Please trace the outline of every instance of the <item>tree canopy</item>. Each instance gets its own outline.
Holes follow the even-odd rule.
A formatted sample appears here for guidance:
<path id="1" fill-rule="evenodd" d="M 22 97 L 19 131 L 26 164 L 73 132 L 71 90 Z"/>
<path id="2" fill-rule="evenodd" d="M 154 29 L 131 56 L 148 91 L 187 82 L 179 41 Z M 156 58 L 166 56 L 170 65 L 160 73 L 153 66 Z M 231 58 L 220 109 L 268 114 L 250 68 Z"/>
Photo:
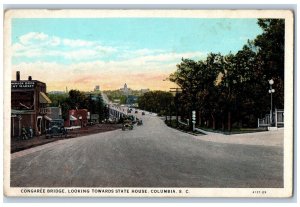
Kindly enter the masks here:
<path id="1" fill-rule="evenodd" d="M 74 109 L 88 109 L 88 112 L 89 110 L 91 114 L 99 114 L 99 116 L 100 120 L 104 119 L 106 114 L 105 109 L 104 103 L 101 94 L 88 94 L 78 90 L 70 90 L 68 94 L 50 94 L 49 96 L 52 101 L 52 105 L 50 106 L 56 106 L 60 105 L 62 109 L 62 115 L 63 119 L 67 119 L 68 117 L 69 110 Z"/>
<path id="2" fill-rule="evenodd" d="M 179 100 L 179 104 L 182 117 L 191 118 L 191 111 L 196 110 L 198 114 L 197 119 L 197 124 L 208 127 L 231 130 L 232 124 L 236 127 L 240 127 L 244 126 L 249 127 L 256 126 L 257 118 L 262 116 L 270 110 L 270 96 L 268 93 L 269 85 L 268 80 L 274 79 L 274 87 L 276 91 L 274 98 L 275 107 L 284 108 L 283 96 L 284 66 L 284 20 L 278 19 L 259 19 L 258 23 L 264 32 L 259 35 L 253 40 L 247 42 L 241 50 L 234 54 L 230 53 L 226 55 L 211 53 L 205 59 L 197 61 L 182 58 L 182 62 L 177 65 L 177 70 L 169 76 L 170 81 L 175 82 L 182 90 Z"/>
<path id="3" fill-rule="evenodd" d="M 173 96 L 170 92 L 158 91 L 152 91 L 144 93 L 142 96 L 140 96 L 138 100 L 138 104 L 139 108 L 145 110 L 153 112 L 158 113 L 161 115 L 165 115 L 170 109 L 170 105 L 172 108 L 173 102 Z"/>

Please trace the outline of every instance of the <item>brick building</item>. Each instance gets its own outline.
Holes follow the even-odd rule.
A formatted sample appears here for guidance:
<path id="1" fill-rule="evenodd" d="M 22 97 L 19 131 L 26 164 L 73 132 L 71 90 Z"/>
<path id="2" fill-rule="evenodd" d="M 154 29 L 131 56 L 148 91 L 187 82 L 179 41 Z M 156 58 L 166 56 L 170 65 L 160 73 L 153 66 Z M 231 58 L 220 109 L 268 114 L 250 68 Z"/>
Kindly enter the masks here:
<path id="1" fill-rule="evenodd" d="M 28 80 L 20 80 L 20 73 L 21 72 L 17 71 L 16 76 L 16 80 L 11 81 L 11 137 L 17 137 L 21 136 L 22 127 L 28 128 L 31 127 L 37 136 L 38 135 L 43 134 L 49 118 L 47 115 L 48 112 L 47 107 L 52 101 L 47 97 L 46 92 L 46 84 L 37 80 L 32 80 L 31 76 L 28 77 Z"/>
<path id="2" fill-rule="evenodd" d="M 71 109 L 73 110 L 69 110 L 69 114 L 68 118 L 65 122 L 65 126 L 67 127 L 78 126 L 82 127 L 86 127 L 88 123 L 88 110 L 86 109 Z"/>

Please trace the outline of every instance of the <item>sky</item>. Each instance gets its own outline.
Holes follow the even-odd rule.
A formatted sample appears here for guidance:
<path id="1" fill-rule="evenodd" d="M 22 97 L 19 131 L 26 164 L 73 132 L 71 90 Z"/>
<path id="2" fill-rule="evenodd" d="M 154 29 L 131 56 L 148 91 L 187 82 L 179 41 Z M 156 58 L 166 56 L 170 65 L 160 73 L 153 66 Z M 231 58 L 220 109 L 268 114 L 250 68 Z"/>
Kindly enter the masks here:
<path id="1" fill-rule="evenodd" d="M 220 53 L 225 55 L 230 52 L 235 53 L 245 45 L 248 39 L 252 40 L 262 31 L 257 24 L 257 19 L 223 19 L 179 18 L 92 18 L 87 19 L 81 18 L 46 18 L 21 18 L 14 18 L 12 22 L 12 79 L 14 80 L 16 71 L 21 71 L 21 79 L 26 79 L 30 74 L 34 80 L 39 80 L 47 84 L 47 91 L 60 91 L 74 89 L 85 91 L 92 91 L 97 84 L 101 90 L 112 90 L 121 88 L 126 82 L 129 88 L 136 89 L 167 90 L 175 85 L 168 81 L 163 81 L 176 70 L 176 65 L 180 63 L 182 58 L 189 58 L 197 61 L 205 58 L 209 52 Z"/>

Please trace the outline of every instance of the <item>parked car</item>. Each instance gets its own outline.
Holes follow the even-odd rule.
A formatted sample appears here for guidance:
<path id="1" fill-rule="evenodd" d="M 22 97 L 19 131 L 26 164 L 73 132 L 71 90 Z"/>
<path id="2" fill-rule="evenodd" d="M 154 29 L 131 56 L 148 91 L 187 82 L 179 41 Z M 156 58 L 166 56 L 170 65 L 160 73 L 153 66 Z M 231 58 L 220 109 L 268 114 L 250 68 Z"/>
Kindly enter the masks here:
<path id="1" fill-rule="evenodd" d="M 143 122 L 140 118 L 137 122 L 137 125 L 140 125 L 138 126 L 143 125 Z"/>
<path id="2" fill-rule="evenodd" d="M 128 129 L 128 130 L 132 130 L 133 129 L 133 125 L 131 120 L 124 120 L 124 121 L 122 128 L 123 132 L 124 131 Z"/>
<path id="3" fill-rule="evenodd" d="M 66 137 L 67 135 L 67 131 L 64 127 L 64 120 L 62 119 L 54 119 L 50 121 L 49 127 L 46 131 L 46 138 L 57 136 L 64 137 L 62 136 Z"/>
<path id="4" fill-rule="evenodd" d="M 90 121 L 92 122 L 88 122 L 88 126 L 92 126 L 96 124 L 97 123 Z"/>
<path id="5" fill-rule="evenodd" d="M 138 113 L 138 111 L 135 111 L 135 113 Z"/>
<path id="6" fill-rule="evenodd" d="M 142 115 L 145 115 L 145 112 L 143 110 Z"/>
<path id="7" fill-rule="evenodd" d="M 125 118 L 125 120 L 130 120 L 132 124 L 135 124 L 137 122 L 137 118 L 133 115 L 127 115 Z"/>

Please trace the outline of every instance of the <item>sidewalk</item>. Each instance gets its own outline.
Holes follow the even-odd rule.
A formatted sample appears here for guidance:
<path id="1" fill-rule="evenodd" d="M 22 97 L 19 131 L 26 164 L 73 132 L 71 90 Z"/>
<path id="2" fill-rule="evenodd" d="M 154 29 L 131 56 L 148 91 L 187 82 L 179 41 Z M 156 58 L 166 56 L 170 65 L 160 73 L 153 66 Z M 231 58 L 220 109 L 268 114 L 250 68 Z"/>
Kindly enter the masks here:
<path id="1" fill-rule="evenodd" d="M 215 133 L 210 132 L 208 135 L 204 136 L 195 136 L 196 139 L 201 139 L 199 140 L 207 141 L 223 143 L 238 144 L 252 145 L 273 146 L 283 147 L 284 135 L 284 128 L 279 128 L 278 130 L 250 133 L 226 135 Z"/>
<path id="2" fill-rule="evenodd" d="M 88 128 L 82 128 L 78 130 L 69 131 L 67 137 L 58 137 L 48 138 L 44 135 L 36 137 L 27 140 L 15 139 L 15 138 L 11 140 L 11 153 L 12 153 L 35 147 L 42 145 L 60 140 L 73 138 L 80 137 L 86 135 L 93 134 L 120 129 L 122 125 L 116 124 L 95 124 L 97 125 L 86 127 Z"/>

